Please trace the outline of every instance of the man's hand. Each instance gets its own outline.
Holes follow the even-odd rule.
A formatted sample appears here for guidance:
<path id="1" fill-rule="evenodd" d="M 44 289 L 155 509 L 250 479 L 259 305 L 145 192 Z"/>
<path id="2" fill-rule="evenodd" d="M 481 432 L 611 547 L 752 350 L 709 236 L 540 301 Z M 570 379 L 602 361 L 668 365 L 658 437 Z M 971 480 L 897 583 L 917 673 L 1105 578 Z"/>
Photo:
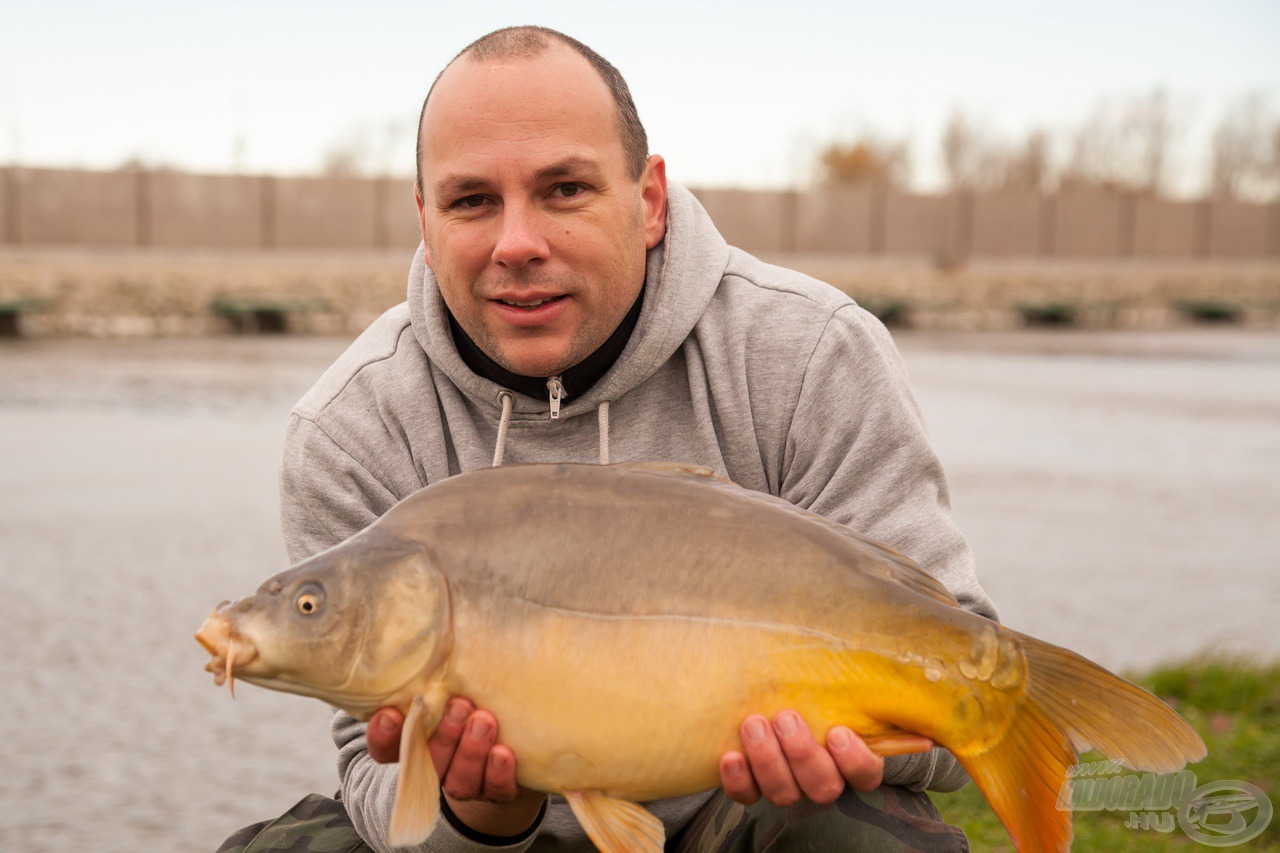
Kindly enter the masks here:
<path id="1" fill-rule="evenodd" d="M 427 744 L 450 810 L 466 825 L 482 833 L 503 837 L 518 835 L 533 824 L 545 798 L 543 793 L 520 788 L 516 784 L 515 756 L 509 747 L 497 742 L 498 724 L 493 714 L 477 708 L 466 698 L 454 697 L 449 700 L 439 725 Z M 398 759 L 403 716 L 396 708 L 381 708 L 369 719 L 367 739 L 370 756 L 379 763 L 395 763 Z"/>
<path id="2" fill-rule="evenodd" d="M 763 797 L 779 807 L 794 805 L 804 796 L 819 804 L 834 802 L 843 791 L 846 783 L 865 793 L 881 785 L 884 762 L 850 729 L 839 725 L 828 731 L 826 749 L 818 743 L 805 722 L 796 712 L 788 710 L 777 713 L 772 722 L 760 715 L 748 716 L 739 729 L 745 752 L 729 751 L 720 760 L 721 782 L 728 797 L 749 806 Z"/>

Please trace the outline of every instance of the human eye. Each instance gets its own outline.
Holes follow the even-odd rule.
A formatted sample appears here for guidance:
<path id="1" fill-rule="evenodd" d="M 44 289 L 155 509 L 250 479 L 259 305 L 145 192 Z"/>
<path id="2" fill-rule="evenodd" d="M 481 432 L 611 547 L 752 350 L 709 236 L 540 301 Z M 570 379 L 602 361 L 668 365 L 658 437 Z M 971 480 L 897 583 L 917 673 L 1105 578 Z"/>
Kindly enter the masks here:
<path id="1" fill-rule="evenodd" d="M 553 197 L 565 199 L 578 197 L 586 192 L 586 188 L 584 184 L 577 182 L 563 182 L 555 185 L 553 189 Z"/>
<path id="2" fill-rule="evenodd" d="M 485 196 L 476 194 L 465 196 L 460 198 L 451 203 L 450 208 L 456 210 L 475 209 L 483 206 L 486 202 Z"/>

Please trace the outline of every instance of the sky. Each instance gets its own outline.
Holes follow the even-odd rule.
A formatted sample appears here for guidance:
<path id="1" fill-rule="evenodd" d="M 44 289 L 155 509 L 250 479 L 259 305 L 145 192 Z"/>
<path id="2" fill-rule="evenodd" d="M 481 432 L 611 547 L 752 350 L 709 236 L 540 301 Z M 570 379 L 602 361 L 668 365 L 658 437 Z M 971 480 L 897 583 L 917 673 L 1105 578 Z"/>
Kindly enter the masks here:
<path id="1" fill-rule="evenodd" d="M 941 130 L 956 107 L 1012 142 L 1036 127 L 1059 133 L 1082 125 L 1100 103 L 1142 97 L 1164 87 L 1174 110 L 1176 134 L 1171 169 L 1175 188 L 1191 193 L 1203 176 L 1207 139 L 1225 109 L 1249 93 L 1262 94 L 1280 115 L 1280 1 L 1252 0 L 1036 3 L 1029 0 L 976 2 L 694 2 L 611 3 L 557 0 L 535 4 L 504 0 L 452 4 L 374 0 L 358 3 L 225 0 L 209 3 L 140 0 L 0 2 L 0 164 L 113 168 L 129 160 L 202 172 L 316 174 L 334 151 L 362 151 L 363 163 L 379 172 L 411 174 L 417 113 L 428 86 L 443 65 L 471 40 L 501 26 L 533 22 L 563 30 L 606 56 L 627 77 L 654 151 L 666 157 L 671 178 L 691 186 L 783 186 L 811 178 L 813 155 L 824 143 L 870 133 L 909 141 L 915 185 L 927 191 L 943 180 L 938 152 Z"/>

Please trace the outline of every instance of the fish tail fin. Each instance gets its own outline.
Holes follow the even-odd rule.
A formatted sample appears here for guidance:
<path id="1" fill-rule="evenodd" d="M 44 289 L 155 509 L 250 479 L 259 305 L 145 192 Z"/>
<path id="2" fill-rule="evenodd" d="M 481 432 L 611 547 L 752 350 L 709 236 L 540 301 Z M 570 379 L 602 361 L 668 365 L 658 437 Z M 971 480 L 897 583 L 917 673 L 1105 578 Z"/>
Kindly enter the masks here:
<path id="1" fill-rule="evenodd" d="M 1206 755 L 1205 745 L 1187 723 L 1155 696 L 1074 653 L 1024 635 L 1018 635 L 1027 663 L 1026 693 L 1008 729 L 993 746 L 969 754 L 955 753 L 1005 826 L 1019 851 L 1068 851 L 1072 835 L 1069 772 L 1079 753 L 1092 747 L 1134 769 L 1156 772 L 1174 772 Z"/>

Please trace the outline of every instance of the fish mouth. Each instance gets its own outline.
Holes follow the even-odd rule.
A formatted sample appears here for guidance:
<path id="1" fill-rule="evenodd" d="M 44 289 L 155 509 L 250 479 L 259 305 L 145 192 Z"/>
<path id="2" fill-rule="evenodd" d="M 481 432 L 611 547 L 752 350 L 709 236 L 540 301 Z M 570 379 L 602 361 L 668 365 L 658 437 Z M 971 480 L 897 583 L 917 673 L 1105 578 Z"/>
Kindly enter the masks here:
<path id="1" fill-rule="evenodd" d="M 242 670 L 258 658 L 258 652 L 254 646 L 221 611 L 228 603 L 223 601 L 209 616 L 194 637 L 212 656 L 205 666 L 205 671 L 213 673 L 215 686 L 220 687 L 226 682 L 234 699 L 234 682 L 237 669 Z"/>

